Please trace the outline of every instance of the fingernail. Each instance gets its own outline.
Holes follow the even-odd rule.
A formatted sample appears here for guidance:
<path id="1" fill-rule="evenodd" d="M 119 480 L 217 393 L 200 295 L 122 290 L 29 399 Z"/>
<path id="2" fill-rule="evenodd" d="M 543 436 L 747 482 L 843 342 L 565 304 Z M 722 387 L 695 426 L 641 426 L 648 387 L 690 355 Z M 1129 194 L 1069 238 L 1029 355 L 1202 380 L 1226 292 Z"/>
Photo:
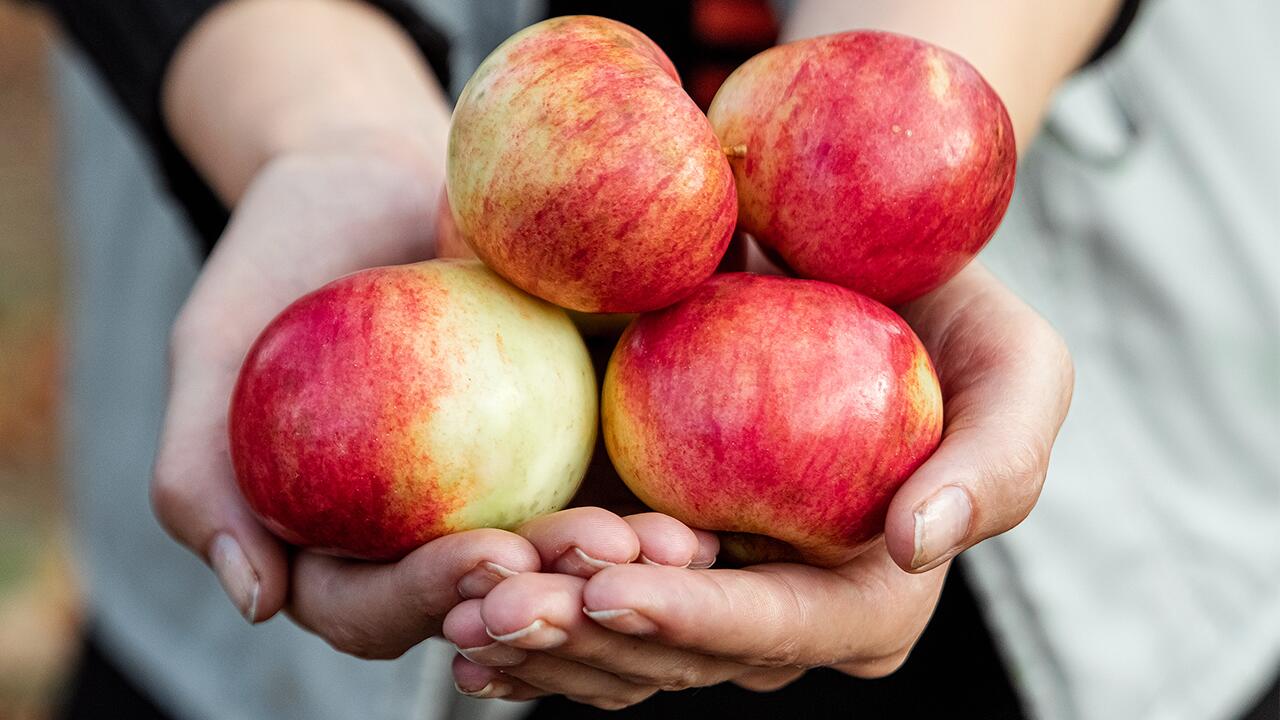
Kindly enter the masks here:
<path id="1" fill-rule="evenodd" d="M 665 563 L 657 562 L 651 559 L 642 553 L 638 558 L 638 562 L 652 566 L 667 567 L 688 568 L 691 566 L 689 562 L 684 565 L 669 565 Z"/>
<path id="2" fill-rule="evenodd" d="M 583 610 L 586 615 L 601 625 L 617 632 L 633 635 L 654 635 L 658 630 L 658 626 L 650 620 L 631 609 L 616 609 L 592 611 L 585 608 Z"/>
<path id="3" fill-rule="evenodd" d="M 613 566 L 615 563 L 590 556 L 582 550 L 575 546 L 563 554 L 556 564 L 558 572 L 581 576 L 589 576 L 600 570 Z"/>
<path id="4" fill-rule="evenodd" d="M 507 644 L 515 644 L 521 648 L 533 650 L 543 650 L 553 648 L 563 644 L 567 639 L 567 633 L 563 630 L 542 620 L 538 619 L 522 629 L 504 634 L 495 634 L 486 627 L 486 632 L 496 641 Z"/>
<path id="5" fill-rule="evenodd" d="M 968 494 L 962 487 L 952 485 L 942 488 L 918 507 L 913 514 L 914 522 L 914 553 L 911 567 L 916 570 L 930 569 L 958 553 L 960 544 L 968 534 L 972 511 Z"/>
<path id="6" fill-rule="evenodd" d="M 260 593 L 260 583 L 256 573 L 250 564 L 239 543 L 229 534 L 218 534 L 209 546 L 209 562 L 226 594 L 236 606 L 243 617 L 251 624 L 255 623 Z"/>
<path id="7" fill-rule="evenodd" d="M 455 687 L 458 692 L 469 697 L 488 699 L 495 699 L 505 697 L 511 693 L 511 688 L 509 684 L 495 679 L 486 684 L 485 686 L 477 690 L 466 690 L 455 682 Z"/>
<path id="8" fill-rule="evenodd" d="M 517 665 L 525 660 L 527 654 L 524 650 L 495 641 L 487 645 L 469 648 L 458 647 L 457 651 L 466 659 L 476 664 L 493 667 L 507 667 Z"/>
<path id="9" fill-rule="evenodd" d="M 694 561 L 689 564 L 688 568 L 697 570 L 708 569 L 715 565 L 716 557 L 709 558 L 711 559 L 700 561 Z"/>
<path id="10" fill-rule="evenodd" d="M 458 582 L 457 589 L 460 596 L 464 599 L 480 598 L 485 596 L 502 580 L 516 575 L 516 572 L 496 563 L 486 561 L 464 575 Z"/>

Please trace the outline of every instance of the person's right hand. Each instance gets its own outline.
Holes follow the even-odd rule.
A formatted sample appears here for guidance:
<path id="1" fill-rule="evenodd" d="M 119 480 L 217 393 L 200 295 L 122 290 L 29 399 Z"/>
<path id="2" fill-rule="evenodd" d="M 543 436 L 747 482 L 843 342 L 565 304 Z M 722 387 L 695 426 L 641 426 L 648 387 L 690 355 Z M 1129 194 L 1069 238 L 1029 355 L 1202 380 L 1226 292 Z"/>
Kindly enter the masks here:
<path id="1" fill-rule="evenodd" d="M 257 521 L 240 493 L 231 468 L 226 422 L 229 400 L 243 357 L 262 328 L 291 301 L 337 277 L 367 267 L 426 259 L 432 255 L 440 172 L 426 158 L 442 157 L 384 138 L 352 138 L 341 152 L 293 154 L 269 164 L 250 184 L 175 323 L 171 338 L 171 388 L 152 483 L 153 510 L 171 535 L 211 565 L 232 602 L 250 623 L 265 621 L 281 610 L 342 652 L 366 658 L 392 658 L 439 632 L 445 615 L 462 600 L 482 597 L 502 579 L 516 573 L 543 570 L 588 577 L 602 567 L 641 560 L 678 566 L 709 564 L 717 549 L 713 536 L 691 533 L 647 514 L 624 518 L 599 508 L 575 508 L 532 520 L 514 532 L 482 529 L 441 537 L 394 563 L 367 563 L 290 549 Z"/>
<path id="2" fill-rule="evenodd" d="M 538 569 L 541 565 L 536 548 L 515 533 L 484 529 L 440 538 L 391 565 L 354 562 L 302 551 L 293 555 L 255 519 L 238 490 L 231 467 L 226 426 L 228 403 L 241 361 L 253 340 L 273 316 L 296 298 L 343 274 L 367 267 L 429 258 L 439 171 L 416 149 L 386 139 L 352 138 L 343 152 L 294 154 L 271 162 L 252 181 L 175 323 L 171 337 L 171 388 L 151 487 L 154 510 L 168 532 L 211 565 L 235 606 L 249 622 L 261 622 L 286 607 L 298 622 L 345 652 L 367 657 L 392 657 L 438 631 L 443 615 L 464 597 L 479 597 L 507 574 Z"/>

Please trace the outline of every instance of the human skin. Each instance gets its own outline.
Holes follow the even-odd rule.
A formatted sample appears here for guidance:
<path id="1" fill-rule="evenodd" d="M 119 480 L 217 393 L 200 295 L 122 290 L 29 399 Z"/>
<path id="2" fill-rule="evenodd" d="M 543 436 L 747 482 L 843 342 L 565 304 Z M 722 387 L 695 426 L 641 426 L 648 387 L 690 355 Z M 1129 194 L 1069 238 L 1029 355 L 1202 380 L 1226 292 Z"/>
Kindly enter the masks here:
<path id="1" fill-rule="evenodd" d="M 851 561 L 826 569 L 791 562 L 773 562 L 736 569 L 691 570 L 630 565 L 603 569 L 586 579 L 547 573 L 526 573 L 501 583 L 483 599 L 461 603 L 445 618 L 444 635 L 462 651 L 452 667 L 460 689 L 483 696 L 523 699 L 554 692 L 610 709 L 633 704 L 656 692 L 733 681 L 751 689 L 770 690 L 786 684 L 810 667 L 829 666 L 858 677 L 880 677 L 899 667 L 929 620 L 952 558 L 964 548 L 1018 524 L 1032 508 L 1044 479 L 1052 440 L 1066 412 L 1072 385 L 1071 363 L 1053 328 L 975 263 L 942 288 L 901 309 L 937 363 L 948 416 L 941 445 L 892 497 L 882 538 Z M 958 522 L 946 517 L 956 507 L 963 511 Z"/>
<path id="2" fill-rule="evenodd" d="M 239 362 L 257 332 L 288 302 L 339 275 L 363 267 L 422 259 L 443 174 L 445 105 L 408 41 L 376 13 L 357 3 L 290 0 L 240 0 L 220 6 L 185 40 L 166 76 L 165 119 L 180 146 L 235 213 L 175 326 L 171 342 L 172 381 L 152 491 L 157 514 L 171 534 L 216 569 L 234 604 L 252 622 L 264 621 L 285 606 L 296 621 L 340 649 L 362 657 L 393 657 L 439 631 L 447 613 L 479 618 L 485 648 L 472 636 L 449 636 L 475 659 L 513 648 L 538 664 L 503 672 L 459 658 L 453 671 L 461 689 L 481 697 L 528 698 L 562 692 L 610 707 L 632 703 L 664 686 L 702 685 L 723 677 L 759 690 L 782 686 L 801 670 L 759 668 L 778 658 L 767 650 L 783 646 L 797 663 L 831 664 L 833 642 L 852 658 L 835 666 L 853 674 L 884 674 L 900 663 L 932 610 L 942 573 L 906 574 L 894 567 L 931 571 L 963 548 L 1017 524 L 1034 500 L 1069 387 L 1070 366 L 1058 340 L 995 283 L 968 284 L 965 273 L 906 309 L 908 318 L 935 356 L 950 409 L 970 408 L 949 424 L 938 454 L 900 490 L 888 513 L 885 549 L 866 552 L 845 574 L 803 569 L 662 575 L 644 564 L 610 569 L 597 586 L 634 590 L 635 596 L 591 595 L 593 609 L 622 609 L 658 588 L 691 590 L 669 607 L 643 608 L 658 627 L 650 644 L 598 624 L 564 623 L 565 639 L 536 649 L 531 631 L 503 643 L 488 636 L 526 628 L 548 599 L 566 603 L 580 621 L 585 594 L 558 574 L 592 575 L 600 563 L 584 566 L 576 550 L 598 561 L 626 563 L 643 555 L 669 565 L 702 564 L 694 532 L 653 514 L 620 519 L 600 509 L 575 508 L 511 533 L 479 530 L 440 538 L 394 564 L 355 563 L 303 551 L 292 556 L 253 517 L 234 486 L 224 444 L 226 406 Z M 1109 1 L 1032 3 L 975 0 L 954 13 L 922 1 L 868 0 L 857 3 L 800 2 L 790 22 L 791 38 L 864 25 L 915 34 L 960 52 L 980 69 L 1004 99 L 1021 142 L 1031 139 L 1051 89 L 1087 54 L 1115 4 Z M 972 514 L 953 545 L 925 542 L 937 534 L 929 501 L 946 486 L 960 487 L 972 500 Z M 520 572 L 507 601 L 495 604 L 487 628 L 477 601 L 503 580 L 492 568 Z M 969 317 L 978 346 L 961 343 L 948 314 Z M 832 589 L 883 582 L 883 594 L 831 593 Z M 718 677 L 703 671 L 701 656 L 730 660 Z"/>
<path id="3" fill-rule="evenodd" d="M 553 692 L 609 709 L 634 704 L 658 691 L 730 681 L 761 692 L 783 687 L 812 666 L 828 666 L 861 678 L 888 675 L 903 662 L 930 617 L 951 558 L 969 546 L 1014 527 L 1030 511 L 1042 485 L 1050 451 L 1070 399 L 1073 368 L 1058 333 L 978 264 L 973 262 L 948 284 L 898 309 L 929 349 L 942 382 L 947 419 L 940 448 L 895 495 L 887 514 L 884 541 L 846 565 L 828 570 L 781 562 L 737 570 L 693 571 L 632 565 L 605 569 L 586 581 L 533 572 L 503 582 L 486 599 L 461 603 L 446 619 L 444 635 L 463 651 L 454 661 L 454 678 L 461 690 L 478 697 L 528 699 Z M 915 35 L 957 52 L 980 70 L 1005 102 L 1020 146 L 1033 139 L 1053 88 L 1088 56 L 1118 6 L 1113 0 L 1025 2 L 984 0 L 951 5 L 919 0 L 808 0 L 797 3 L 783 35 L 789 40 L 863 26 Z M 767 264 L 752 245 L 749 269 L 760 270 Z"/>
<path id="4" fill-rule="evenodd" d="M 418 261 L 434 255 L 437 198 L 442 187 L 449 108 L 416 49 L 393 22 L 361 2 L 296 0 L 234 0 L 211 11 L 184 40 L 166 74 L 163 99 L 165 120 L 179 146 L 234 213 L 174 324 L 170 340 L 171 380 L 151 489 L 153 509 L 166 531 L 212 567 L 236 610 L 254 624 L 285 610 L 294 621 L 345 653 L 368 658 L 392 658 L 439 632 L 444 615 L 465 597 L 481 597 L 506 575 L 539 569 L 585 576 L 604 563 L 624 563 L 644 555 L 658 562 L 706 564 L 715 553 L 714 539 L 652 514 L 623 518 L 599 508 L 578 508 L 543 517 L 511 532 L 486 529 L 453 534 L 434 540 L 394 563 L 358 562 L 287 547 L 256 519 L 236 486 L 227 448 L 227 410 L 239 366 L 255 337 L 290 302 L 340 276 L 364 268 Z"/>
<path id="5" fill-rule="evenodd" d="M 473 74 L 460 96 L 453 117 L 448 154 L 448 192 L 458 229 L 478 257 L 517 286 L 571 310 L 595 313 L 637 312 L 665 306 L 687 293 L 715 270 L 730 240 L 737 214 L 732 174 L 709 122 L 681 87 L 670 61 L 647 37 L 624 24 L 598 17 L 576 16 L 551 19 L 518 32 L 496 49 Z"/>

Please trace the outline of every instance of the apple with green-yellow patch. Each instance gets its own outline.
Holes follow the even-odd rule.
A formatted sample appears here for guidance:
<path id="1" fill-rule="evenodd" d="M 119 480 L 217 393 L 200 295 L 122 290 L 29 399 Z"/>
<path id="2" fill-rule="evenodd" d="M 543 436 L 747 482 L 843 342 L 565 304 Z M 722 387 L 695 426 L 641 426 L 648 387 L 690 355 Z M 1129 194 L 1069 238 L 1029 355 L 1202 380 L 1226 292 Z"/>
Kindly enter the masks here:
<path id="1" fill-rule="evenodd" d="M 409 265 L 368 269 L 340 278 L 292 303 L 265 328 L 244 359 L 229 409 L 230 450 L 238 484 L 250 507 L 268 528 L 290 543 L 344 556 L 372 560 L 392 560 L 443 534 L 484 527 L 508 528 L 566 505 L 580 484 L 593 449 L 597 425 L 597 385 L 586 346 L 563 310 L 514 288 L 477 261 L 436 260 Z"/>
<path id="2" fill-rule="evenodd" d="M 448 145 L 446 180 L 453 217 L 460 235 L 480 259 L 516 286 L 571 310 L 590 313 L 630 313 L 662 307 L 681 298 L 714 272 L 730 240 L 738 213 L 732 173 L 709 121 L 683 89 L 671 61 L 647 36 L 624 24 L 590 15 L 552 18 L 516 33 L 484 60 L 463 89 L 453 114 Z"/>

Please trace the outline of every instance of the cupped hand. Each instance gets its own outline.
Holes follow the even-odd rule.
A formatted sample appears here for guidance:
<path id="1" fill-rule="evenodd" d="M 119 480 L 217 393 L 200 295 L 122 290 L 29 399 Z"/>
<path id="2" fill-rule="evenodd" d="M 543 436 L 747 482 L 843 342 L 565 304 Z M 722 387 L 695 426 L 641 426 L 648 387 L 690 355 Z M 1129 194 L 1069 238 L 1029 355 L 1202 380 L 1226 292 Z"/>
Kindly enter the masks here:
<path id="1" fill-rule="evenodd" d="M 932 615 L 950 559 L 967 547 L 1016 526 L 1033 507 L 1043 483 L 1051 446 L 1068 407 L 1073 381 L 1071 362 L 1061 339 L 1047 323 L 976 263 L 943 287 L 899 310 L 918 332 L 935 361 L 943 387 L 947 421 L 939 450 L 900 488 L 890 507 L 883 541 L 845 565 L 830 570 L 785 563 L 706 571 L 634 564 L 603 568 L 588 579 L 549 573 L 527 573 L 502 581 L 485 598 L 461 602 L 446 617 L 443 634 L 461 650 L 452 667 L 459 690 L 476 696 L 524 699 L 555 693 L 608 709 L 631 705 L 662 689 L 680 689 L 731 681 L 759 691 L 782 687 L 810 667 L 831 666 L 858 677 L 878 677 L 894 671 L 904 660 Z"/>
<path id="2" fill-rule="evenodd" d="M 154 511 L 169 533 L 211 565 L 236 608 L 251 622 L 262 622 L 284 609 L 300 624 L 344 652 L 366 658 L 394 658 L 427 637 L 438 634 L 445 614 L 461 600 L 482 597 L 503 578 L 541 569 L 585 577 L 603 567 L 644 559 L 680 566 L 709 562 L 717 550 L 714 535 L 690 531 L 671 519 L 644 515 L 622 518 L 601 509 L 579 508 L 534 520 L 516 532 L 477 530 L 439 538 L 394 563 L 366 563 L 289 549 L 257 521 L 235 485 L 225 424 L 229 399 L 243 357 L 261 329 L 291 301 L 337 277 L 367 267 L 420 260 L 432 255 L 439 172 L 413 151 L 381 140 L 350 143 L 344 152 L 291 155 L 262 169 L 239 203 L 231 223 L 210 258 L 172 330 L 170 394 L 152 484 Z"/>
<path id="3" fill-rule="evenodd" d="M 171 335 L 171 384 L 152 486 L 153 509 L 168 532 L 211 565 L 239 612 L 253 623 L 270 618 L 289 602 L 299 623 L 317 632 L 339 648 L 365 655 L 391 656 L 438 630 L 441 617 L 459 598 L 457 589 L 497 583 L 492 569 L 515 572 L 539 568 L 536 551 L 517 535 L 489 531 L 439 539 L 392 565 L 367 565 L 301 552 L 294 556 L 254 518 L 235 485 L 226 430 L 228 401 L 243 357 L 262 327 L 291 301 L 337 277 L 365 267 L 416 260 L 429 256 L 436 189 L 430 179 L 437 171 L 411 151 L 381 140 L 346 151 L 301 153 L 281 157 L 262 169 L 245 193 L 177 319 Z"/>

